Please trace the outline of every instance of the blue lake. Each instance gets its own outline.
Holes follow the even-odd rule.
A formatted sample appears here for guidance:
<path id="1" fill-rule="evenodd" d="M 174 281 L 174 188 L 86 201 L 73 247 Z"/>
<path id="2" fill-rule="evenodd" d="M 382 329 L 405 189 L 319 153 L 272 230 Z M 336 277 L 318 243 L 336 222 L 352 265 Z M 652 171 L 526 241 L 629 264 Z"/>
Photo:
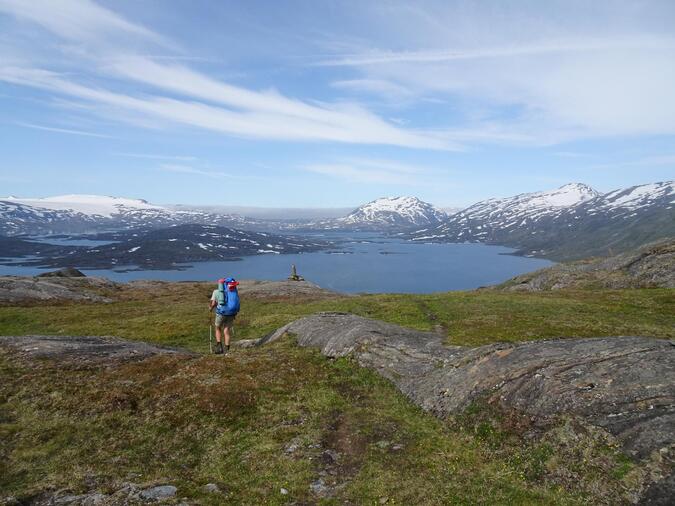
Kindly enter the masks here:
<path id="1" fill-rule="evenodd" d="M 348 236 L 327 233 L 312 235 L 317 238 L 344 241 L 335 250 L 319 252 L 287 255 L 270 254 L 247 257 L 239 261 L 206 262 L 183 266 L 183 270 L 166 270 L 125 271 L 121 268 L 116 270 L 82 270 L 87 275 L 104 276 L 117 281 L 127 281 L 139 279 L 154 279 L 175 281 L 198 280 L 214 280 L 224 276 L 232 276 L 239 279 L 257 279 L 280 280 L 289 276 L 291 264 L 295 264 L 299 274 L 323 287 L 349 293 L 367 292 L 425 293 L 456 290 L 465 290 L 502 282 L 514 276 L 552 265 L 551 261 L 510 255 L 513 249 L 479 244 L 418 244 L 361 233 Z M 0 275 L 34 275 L 45 270 L 10 265 L 0 267 Z"/>

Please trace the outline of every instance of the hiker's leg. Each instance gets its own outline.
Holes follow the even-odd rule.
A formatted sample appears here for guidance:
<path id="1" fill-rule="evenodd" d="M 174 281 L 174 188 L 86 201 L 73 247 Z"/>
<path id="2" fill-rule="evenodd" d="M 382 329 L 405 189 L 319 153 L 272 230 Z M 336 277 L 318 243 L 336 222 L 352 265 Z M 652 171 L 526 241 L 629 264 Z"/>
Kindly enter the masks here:
<path id="1" fill-rule="evenodd" d="M 216 342 L 219 343 L 221 342 L 221 333 L 224 323 L 224 319 L 223 315 L 217 314 L 216 313 L 215 322 L 215 328 Z"/>
<path id="2" fill-rule="evenodd" d="M 230 342 L 230 325 L 225 325 L 223 329 L 224 337 L 224 342 L 225 346 L 229 346 Z"/>

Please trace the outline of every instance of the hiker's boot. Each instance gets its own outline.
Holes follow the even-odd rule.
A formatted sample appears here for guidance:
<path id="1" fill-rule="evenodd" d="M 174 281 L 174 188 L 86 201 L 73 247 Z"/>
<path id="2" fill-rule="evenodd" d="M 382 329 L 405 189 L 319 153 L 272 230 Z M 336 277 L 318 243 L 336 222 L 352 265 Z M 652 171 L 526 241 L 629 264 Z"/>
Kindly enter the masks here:
<path id="1" fill-rule="evenodd" d="M 230 349 L 230 345 L 229 344 L 225 346 L 223 354 L 224 353 L 225 355 L 229 353 Z"/>
<path id="2" fill-rule="evenodd" d="M 222 342 L 217 342 L 215 346 L 215 349 L 214 354 L 224 354 Z"/>

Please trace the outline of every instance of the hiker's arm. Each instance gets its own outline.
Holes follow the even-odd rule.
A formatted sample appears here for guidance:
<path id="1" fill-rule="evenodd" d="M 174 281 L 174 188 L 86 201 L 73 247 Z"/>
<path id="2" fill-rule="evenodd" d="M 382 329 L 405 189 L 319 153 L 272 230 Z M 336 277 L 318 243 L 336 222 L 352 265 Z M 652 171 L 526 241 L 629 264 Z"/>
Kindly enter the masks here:
<path id="1" fill-rule="evenodd" d="M 217 304 L 217 302 L 215 300 L 211 299 L 209 305 L 209 311 L 212 311 L 213 309 Z"/>

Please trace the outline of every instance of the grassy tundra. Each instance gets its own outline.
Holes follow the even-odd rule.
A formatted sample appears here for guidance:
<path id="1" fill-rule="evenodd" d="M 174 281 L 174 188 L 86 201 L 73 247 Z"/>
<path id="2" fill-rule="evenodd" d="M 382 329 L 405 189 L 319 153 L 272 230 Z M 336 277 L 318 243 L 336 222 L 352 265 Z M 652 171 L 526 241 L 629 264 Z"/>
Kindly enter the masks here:
<path id="1" fill-rule="evenodd" d="M 344 504 L 617 504 L 629 499 L 645 470 L 622 454 L 611 439 L 588 429 L 580 436 L 572 420 L 561 420 L 544 434 L 529 438 L 519 419 L 478 402 L 460 416 L 441 421 L 416 408 L 384 380 L 347 359 L 328 361 L 312 350 L 297 348 L 290 338 L 267 347 L 235 351 L 225 359 L 206 355 L 191 358 L 164 356 L 107 367 L 69 366 L 46 360 L 29 362 L 6 350 L 0 352 L 0 495 L 25 500 L 50 490 L 68 489 L 74 493 L 90 490 L 113 491 L 123 482 L 176 484 L 179 496 L 207 504 Z M 297 297 L 245 297 L 235 330 L 235 339 L 261 336 L 301 316 L 318 311 L 346 311 L 420 329 L 444 333 L 448 343 L 475 346 L 497 341 L 515 341 L 559 337 L 638 335 L 675 338 L 675 291 L 664 289 L 603 291 L 564 291 L 529 294 L 481 291 L 412 296 L 388 295 Z M 208 300 L 212 285 L 200 283 L 172 283 L 159 290 L 125 288 L 106 294 L 116 299 L 110 304 L 44 304 L 0 307 L 0 335 L 42 334 L 107 335 L 184 347 L 197 352 L 208 351 Z M 222 493 L 214 495 L 201 490 L 205 483 L 218 483 Z"/>

